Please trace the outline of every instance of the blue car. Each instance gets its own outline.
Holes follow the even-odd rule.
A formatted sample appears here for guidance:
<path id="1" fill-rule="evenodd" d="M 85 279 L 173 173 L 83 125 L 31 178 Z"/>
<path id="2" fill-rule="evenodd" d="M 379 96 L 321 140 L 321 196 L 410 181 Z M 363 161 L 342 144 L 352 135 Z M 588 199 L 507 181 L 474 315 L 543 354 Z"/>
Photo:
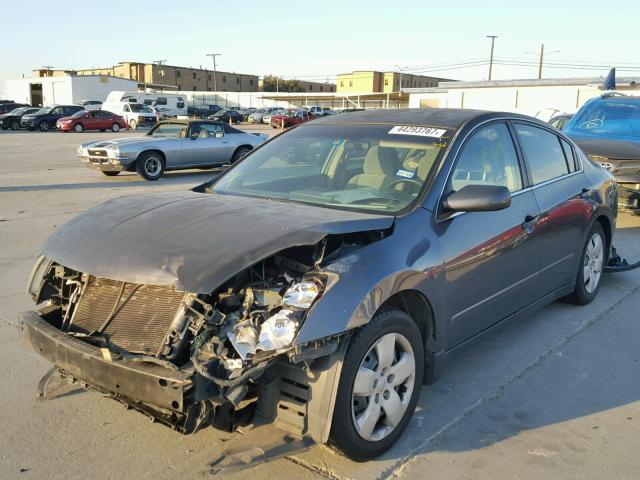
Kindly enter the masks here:
<path id="1" fill-rule="evenodd" d="M 620 184 L 625 184 L 636 189 L 640 188 L 640 97 L 634 97 L 608 92 L 586 102 L 566 126 L 563 133 L 575 141 L 588 156 L 614 175 Z"/>

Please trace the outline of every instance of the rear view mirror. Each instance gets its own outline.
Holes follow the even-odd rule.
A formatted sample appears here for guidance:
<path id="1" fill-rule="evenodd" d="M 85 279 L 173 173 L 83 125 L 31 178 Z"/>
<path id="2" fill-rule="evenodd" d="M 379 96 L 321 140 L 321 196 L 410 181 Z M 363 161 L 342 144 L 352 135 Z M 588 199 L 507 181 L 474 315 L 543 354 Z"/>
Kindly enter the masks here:
<path id="1" fill-rule="evenodd" d="M 458 212 L 468 212 L 495 211 L 505 209 L 511 205 L 511 193 L 508 188 L 503 186 L 483 185 L 468 185 L 457 191 L 452 193 L 443 200 L 443 206 L 447 211 Z"/>

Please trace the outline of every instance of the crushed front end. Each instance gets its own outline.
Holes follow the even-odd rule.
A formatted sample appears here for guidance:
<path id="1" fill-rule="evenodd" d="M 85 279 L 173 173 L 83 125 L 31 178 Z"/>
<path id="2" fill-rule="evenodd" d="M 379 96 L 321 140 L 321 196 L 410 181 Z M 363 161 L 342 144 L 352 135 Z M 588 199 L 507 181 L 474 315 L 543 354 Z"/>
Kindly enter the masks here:
<path id="1" fill-rule="evenodd" d="M 206 425 L 233 432 L 238 426 L 274 423 L 288 431 L 323 443 L 328 438 L 331 414 L 344 351 L 349 334 L 344 332 L 303 345 L 295 345 L 295 335 L 315 301 L 338 280 L 335 275 L 322 269 L 321 264 L 342 249 L 356 248 L 363 239 L 334 241 L 326 238 L 316 245 L 289 248 L 242 271 L 209 294 L 182 292 L 173 287 L 131 283 L 103 278 L 68 268 L 43 257 L 38 258 L 28 289 L 36 304 L 44 305 L 40 310 L 21 314 L 20 329 L 25 343 L 56 366 L 60 374 L 68 381 L 110 396 L 185 434 L 192 433 Z"/>

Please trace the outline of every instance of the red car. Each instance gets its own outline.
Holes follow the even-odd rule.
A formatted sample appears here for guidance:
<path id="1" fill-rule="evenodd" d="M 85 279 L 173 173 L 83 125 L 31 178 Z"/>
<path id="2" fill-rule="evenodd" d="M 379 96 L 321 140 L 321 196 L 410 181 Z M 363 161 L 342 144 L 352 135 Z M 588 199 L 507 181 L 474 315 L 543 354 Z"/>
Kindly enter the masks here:
<path id="1" fill-rule="evenodd" d="M 88 111 L 82 110 L 68 117 L 64 117 L 57 120 L 56 125 L 57 129 L 67 132 L 72 130 L 79 133 L 85 130 L 97 130 L 104 131 L 109 130 L 116 132 L 123 128 L 128 128 L 126 120 L 120 116 L 110 112 L 102 110 Z"/>
<path id="2" fill-rule="evenodd" d="M 311 115 L 305 110 L 299 110 L 292 114 L 287 116 L 281 115 L 271 117 L 270 125 L 274 128 L 287 128 L 306 122 L 315 118 L 315 116 Z"/>

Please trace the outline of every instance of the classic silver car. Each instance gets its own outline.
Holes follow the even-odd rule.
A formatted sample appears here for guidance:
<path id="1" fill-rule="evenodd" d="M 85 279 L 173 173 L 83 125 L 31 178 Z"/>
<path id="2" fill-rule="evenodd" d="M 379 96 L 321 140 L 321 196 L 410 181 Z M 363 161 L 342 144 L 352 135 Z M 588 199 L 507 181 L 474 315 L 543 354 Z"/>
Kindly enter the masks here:
<path id="1" fill-rule="evenodd" d="M 78 155 L 88 167 L 99 171 L 108 176 L 114 176 L 123 171 L 135 171 L 143 178 L 151 181 L 159 179 L 166 170 L 172 170 L 194 168 L 203 168 L 231 164 L 268 139 L 268 135 L 244 132 L 222 122 L 208 121 L 170 120 L 159 123 L 144 136 L 86 143 L 79 146 L 77 150 Z"/>

